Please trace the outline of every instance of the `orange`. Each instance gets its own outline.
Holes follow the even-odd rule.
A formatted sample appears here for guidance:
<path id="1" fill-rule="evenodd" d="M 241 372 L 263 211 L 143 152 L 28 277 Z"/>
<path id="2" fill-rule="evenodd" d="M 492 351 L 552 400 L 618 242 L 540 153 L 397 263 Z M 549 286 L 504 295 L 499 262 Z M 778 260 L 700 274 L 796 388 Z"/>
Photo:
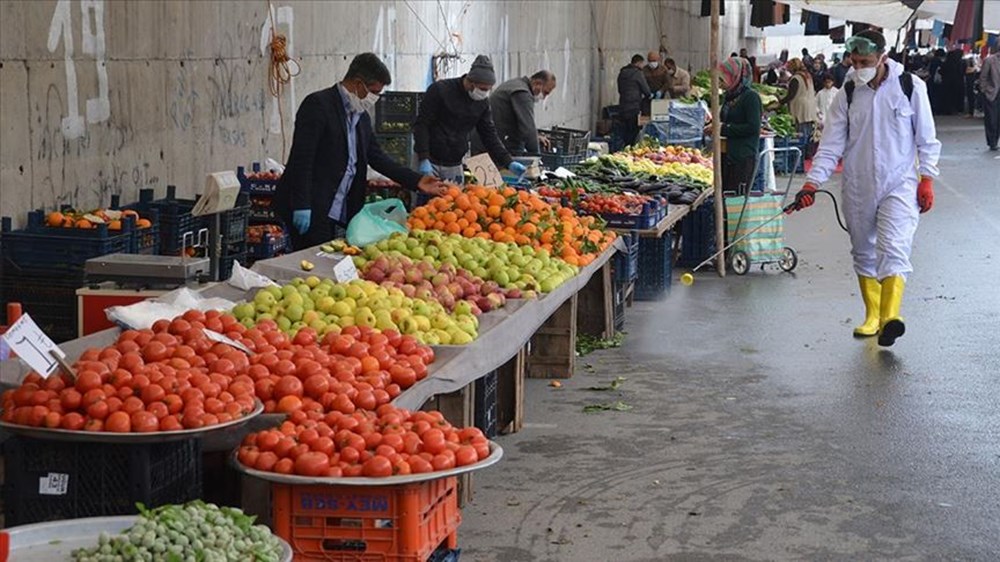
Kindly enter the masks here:
<path id="1" fill-rule="evenodd" d="M 150 228 L 152 225 L 151 221 L 147 219 L 141 218 L 136 221 L 136 227 L 140 229 Z"/>
<path id="2" fill-rule="evenodd" d="M 116 231 L 120 231 L 122 228 L 122 224 L 120 220 L 113 220 L 112 222 L 111 220 L 108 226 L 109 230 Z"/>
<path id="3" fill-rule="evenodd" d="M 89 220 L 85 219 L 81 219 L 75 222 L 76 228 L 85 229 L 91 229 L 95 227 Z"/>
<path id="4" fill-rule="evenodd" d="M 501 209 L 499 205 L 492 205 L 492 204 L 488 207 L 486 215 L 491 218 L 496 218 L 500 217 L 501 213 Z"/>
<path id="5" fill-rule="evenodd" d="M 51 227 L 61 227 L 63 224 L 65 218 L 63 214 L 57 211 L 55 211 L 48 214 L 46 221 L 47 225 Z"/>

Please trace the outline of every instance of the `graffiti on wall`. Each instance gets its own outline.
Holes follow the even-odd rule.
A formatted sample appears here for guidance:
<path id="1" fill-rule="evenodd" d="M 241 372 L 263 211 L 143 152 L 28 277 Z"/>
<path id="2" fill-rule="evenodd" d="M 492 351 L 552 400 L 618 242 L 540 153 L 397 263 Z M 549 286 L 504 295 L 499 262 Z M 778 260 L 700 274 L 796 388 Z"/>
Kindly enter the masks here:
<path id="1" fill-rule="evenodd" d="M 47 45 L 49 51 L 55 53 L 62 44 L 66 76 L 66 115 L 62 121 L 62 134 L 67 140 L 83 137 L 86 131 L 86 124 L 96 124 L 107 120 L 110 116 L 110 105 L 107 74 L 103 0 L 78 0 L 81 16 L 80 28 L 82 53 L 92 57 L 98 82 L 98 97 L 86 99 L 85 115 L 81 115 L 79 103 L 79 93 L 74 52 L 75 47 L 73 31 L 72 0 L 58 0 L 50 24 Z"/>

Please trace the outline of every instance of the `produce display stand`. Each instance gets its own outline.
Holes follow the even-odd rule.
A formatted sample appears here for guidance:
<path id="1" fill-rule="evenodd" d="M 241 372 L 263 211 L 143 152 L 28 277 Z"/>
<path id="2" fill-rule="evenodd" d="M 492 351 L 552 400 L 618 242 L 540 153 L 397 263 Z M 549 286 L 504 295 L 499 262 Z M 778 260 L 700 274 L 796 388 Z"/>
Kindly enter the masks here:
<path id="1" fill-rule="evenodd" d="M 691 212 L 699 207 L 706 199 L 712 195 L 712 190 L 703 190 L 691 205 L 670 205 L 667 215 L 652 228 L 643 230 L 633 231 L 613 229 L 619 232 L 638 232 L 640 237 L 649 238 L 660 238 Z"/>
<path id="2" fill-rule="evenodd" d="M 9 560 L 19 562 L 46 562 L 69 561 L 73 550 L 96 546 L 100 534 L 105 533 L 109 535 L 118 534 L 132 526 L 139 520 L 138 516 L 117 516 L 74 519 L 25 525 L 6 529 L 0 533 L 0 560 Z M 278 538 L 282 548 L 281 562 L 292 562 L 292 551 L 287 542 Z"/>

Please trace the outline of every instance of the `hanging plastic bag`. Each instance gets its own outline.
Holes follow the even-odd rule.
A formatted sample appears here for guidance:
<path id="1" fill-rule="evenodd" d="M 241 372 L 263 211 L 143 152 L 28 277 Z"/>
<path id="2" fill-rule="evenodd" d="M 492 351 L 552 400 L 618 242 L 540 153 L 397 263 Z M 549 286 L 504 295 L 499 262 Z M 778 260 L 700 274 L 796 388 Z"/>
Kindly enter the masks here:
<path id="1" fill-rule="evenodd" d="M 350 245 L 361 247 L 376 243 L 396 233 L 407 233 L 406 221 L 409 216 L 401 200 L 393 198 L 366 204 L 350 222 L 347 228 L 347 240 Z"/>

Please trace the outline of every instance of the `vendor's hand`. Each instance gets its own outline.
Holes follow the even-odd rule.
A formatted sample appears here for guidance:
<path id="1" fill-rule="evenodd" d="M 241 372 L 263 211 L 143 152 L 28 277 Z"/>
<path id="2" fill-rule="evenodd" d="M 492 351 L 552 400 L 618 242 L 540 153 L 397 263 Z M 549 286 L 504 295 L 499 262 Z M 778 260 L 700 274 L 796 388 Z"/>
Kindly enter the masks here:
<path id="1" fill-rule="evenodd" d="M 917 191 L 917 201 L 921 213 L 925 213 L 932 209 L 934 199 L 933 186 L 933 179 L 928 176 L 922 176 Z"/>
<path id="2" fill-rule="evenodd" d="M 540 146 L 547 150 L 551 150 L 551 141 L 546 135 L 540 134 L 538 136 L 538 141 Z"/>
<path id="3" fill-rule="evenodd" d="M 433 175 L 433 168 L 431 163 L 429 159 L 424 159 L 419 162 L 418 171 L 425 176 L 429 176 Z"/>
<path id="4" fill-rule="evenodd" d="M 512 161 L 508 166 L 509 170 L 514 173 L 520 178 L 527 172 L 526 166 L 520 162 L 516 161 Z"/>
<path id="5" fill-rule="evenodd" d="M 293 211 L 292 218 L 293 227 L 298 231 L 299 234 L 304 234 L 309 230 L 311 222 L 311 209 L 299 209 Z"/>
<path id="6" fill-rule="evenodd" d="M 713 126 L 710 122 L 710 124 L 706 125 L 703 130 L 703 134 L 706 136 L 711 136 L 713 132 Z"/>
<path id="7" fill-rule="evenodd" d="M 433 196 L 439 196 L 444 194 L 448 187 L 446 183 L 435 177 L 430 175 L 424 175 L 418 183 L 418 189 L 424 193 Z"/>
<path id="8" fill-rule="evenodd" d="M 787 211 L 789 214 L 794 211 L 802 210 L 812 205 L 815 201 L 815 195 L 817 188 L 813 183 L 806 183 L 795 196 L 794 205 Z"/>

